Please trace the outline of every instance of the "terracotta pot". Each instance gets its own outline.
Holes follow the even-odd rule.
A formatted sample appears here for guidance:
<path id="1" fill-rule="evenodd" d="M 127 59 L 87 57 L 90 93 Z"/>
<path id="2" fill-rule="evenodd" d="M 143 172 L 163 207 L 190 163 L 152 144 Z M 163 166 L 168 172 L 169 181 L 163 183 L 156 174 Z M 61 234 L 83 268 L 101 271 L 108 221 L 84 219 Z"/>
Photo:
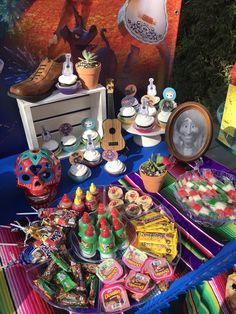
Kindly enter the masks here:
<path id="1" fill-rule="evenodd" d="M 76 71 L 77 73 L 84 89 L 94 89 L 97 87 L 99 79 L 99 77 L 101 69 L 101 62 L 98 67 L 88 68 L 80 67 L 78 63 L 75 65 Z"/>
<path id="2" fill-rule="evenodd" d="M 141 167 L 140 166 L 139 171 L 140 175 L 143 181 L 144 186 L 147 191 L 150 192 L 156 193 L 157 192 L 161 189 L 163 183 L 166 175 L 167 173 L 167 171 L 166 171 L 160 176 L 149 176 L 145 174 L 141 171 Z"/>

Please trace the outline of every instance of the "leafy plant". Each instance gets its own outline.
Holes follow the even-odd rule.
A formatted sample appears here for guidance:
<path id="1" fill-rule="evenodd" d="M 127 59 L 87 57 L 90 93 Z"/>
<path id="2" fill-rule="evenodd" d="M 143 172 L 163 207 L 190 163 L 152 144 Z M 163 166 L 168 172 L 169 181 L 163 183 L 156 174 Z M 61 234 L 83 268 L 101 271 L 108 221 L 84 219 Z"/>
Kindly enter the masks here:
<path id="1" fill-rule="evenodd" d="M 95 53 L 87 51 L 88 50 L 83 50 L 82 54 L 83 58 L 79 57 L 79 60 L 78 65 L 81 67 L 91 68 L 92 67 L 96 67 L 100 64 L 99 63 L 97 60 L 96 62 L 97 56 Z"/>
<path id="2" fill-rule="evenodd" d="M 166 170 L 166 166 L 163 163 L 163 157 L 159 154 L 154 154 L 156 155 L 151 155 L 151 156 L 148 161 L 144 162 L 141 166 L 141 171 L 148 176 L 159 176 L 163 174 Z"/>

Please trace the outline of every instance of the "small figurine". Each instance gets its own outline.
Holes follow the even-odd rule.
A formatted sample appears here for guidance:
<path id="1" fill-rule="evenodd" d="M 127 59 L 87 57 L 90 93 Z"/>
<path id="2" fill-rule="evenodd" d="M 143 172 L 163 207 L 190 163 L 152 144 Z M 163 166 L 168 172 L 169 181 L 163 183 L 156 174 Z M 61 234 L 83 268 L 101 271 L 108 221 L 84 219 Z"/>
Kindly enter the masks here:
<path id="1" fill-rule="evenodd" d="M 107 161 L 107 163 L 105 164 L 104 168 L 109 174 L 114 175 L 119 175 L 125 172 L 126 171 L 126 167 L 123 162 L 118 159 L 118 154 L 116 151 L 108 150 L 104 150 L 102 154 L 103 159 Z"/>
<path id="2" fill-rule="evenodd" d="M 154 96 L 156 96 L 157 95 L 156 86 L 153 82 L 154 82 L 154 79 L 153 78 L 149 78 L 149 85 L 147 87 L 147 95 Z"/>
<path id="3" fill-rule="evenodd" d="M 72 54 L 68 53 L 64 56 L 66 56 L 66 59 L 63 65 L 62 75 L 58 77 L 58 82 L 56 86 L 61 93 L 66 94 L 72 94 L 76 92 L 80 87 L 81 89 L 81 85 L 80 81 L 77 80 L 77 76 L 73 74 L 73 64 L 71 61 L 71 55 Z"/>
<path id="4" fill-rule="evenodd" d="M 159 113 L 157 117 L 160 125 L 163 128 L 165 128 L 168 120 L 170 116 L 172 111 L 177 107 L 177 105 L 175 101 L 176 96 L 176 92 L 173 88 L 169 87 L 168 87 L 164 89 L 163 94 L 163 98 L 160 102 L 159 107 L 161 111 Z"/>
<path id="5" fill-rule="evenodd" d="M 57 156 L 61 152 L 62 148 L 61 147 L 57 141 L 52 139 L 52 135 L 51 135 L 50 131 L 46 130 L 44 126 L 42 126 L 43 131 L 42 134 L 42 138 L 44 142 L 42 146 L 42 148 L 47 149 L 52 152 Z"/>
<path id="6" fill-rule="evenodd" d="M 59 131 L 62 136 L 61 138 L 61 142 L 62 148 L 65 152 L 70 152 L 68 153 L 75 151 L 78 147 L 80 143 L 77 139 L 72 133 L 73 129 L 72 125 L 68 123 L 64 123 L 59 127 Z"/>

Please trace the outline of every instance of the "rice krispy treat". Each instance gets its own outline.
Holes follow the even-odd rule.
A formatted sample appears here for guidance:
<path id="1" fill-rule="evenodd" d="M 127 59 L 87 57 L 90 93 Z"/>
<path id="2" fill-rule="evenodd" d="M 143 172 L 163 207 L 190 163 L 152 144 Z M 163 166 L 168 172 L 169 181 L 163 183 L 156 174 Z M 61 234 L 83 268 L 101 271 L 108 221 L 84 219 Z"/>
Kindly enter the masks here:
<path id="1" fill-rule="evenodd" d="M 136 201 L 139 197 L 139 193 L 135 190 L 129 190 L 129 191 L 125 193 L 125 200 L 130 203 L 135 203 Z"/>
<path id="2" fill-rule="evenodd" d="M 151 197 L 145 194 L 145 195 L 140 196 L 136 201 L 136 204 L 140 205 L 143 209 L 145 211 L 146 211 L 152 207 L 153 206 L 153 202 Z"/>
<path id="3" fill-rule="evenodd" d="M 123 190 L 119 187 L 115 186 L 111 186 L 110 188 L 109 186 L 108 192 L 108 196 L 110 200 L 114 200 L 121 199 L 123 196 Z"/>

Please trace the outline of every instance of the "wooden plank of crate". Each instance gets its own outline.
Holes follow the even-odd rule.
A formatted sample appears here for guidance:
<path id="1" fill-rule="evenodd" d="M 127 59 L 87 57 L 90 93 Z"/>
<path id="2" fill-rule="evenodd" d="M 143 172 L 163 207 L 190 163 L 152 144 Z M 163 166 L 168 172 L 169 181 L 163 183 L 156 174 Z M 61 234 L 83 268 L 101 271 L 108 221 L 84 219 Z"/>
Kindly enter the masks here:
<path id="1" fill-rule="evenodd" d="M 76 136 L 78 138 L 79 138 L 83 131 L 83 127 L 80 125 L 76 126 L 75 127 L 74 125 L 72 134 Z M 51 131 L 52 139 L 53 139 L 60 143 L 61 141 L 61 139 L 62 135 L 57 131 L 59 130 L 52 132 Z M 37 139 L 40 147 L 42 146 L 43 142 L 41 135 L 36 137 L 38 138 Z"/>
<path id="2" fill-rule="evenodd" d="M 42 126 L 44 126 L 46 130 L 53 131 L 58 130 L 61 124 L 65 123 L 69 123 L 73 126 L 79 124 L 85 118 L 90 117 L 91 113 L 90 109 L 86 110 L 84 110 L 66 114 L 64 115 L 53 117 L 35 122 L 34 123 L 35 129 L 37 136 L 42 133 Z"/>
<path id="3" fill-rule="evenodd" d="M 19 100 L 17 100 L 18 106 L 22 121 L 24 129 L 26 136 L 27 142 L 29 149 L 34 150 L 32 149 L 37 149 L 39 148 L 37 139 L 35 129 L 31 112 L 31 109 L 29 105 L 23 101 Z"/>
<path id="4" fill-rule="evenodd" d="M 32 110 L 32 115 L 33 119 L 35 122 L 46 118 L 58 115 L 60 115 L 79 110 L 90 108 L 90 104 L 91 104 L 89 95 L 85 95 L 84 97 L 78 97 L 73 99 L 56 102 L 43 105 L 33 106 L 31 110 Z"/>

